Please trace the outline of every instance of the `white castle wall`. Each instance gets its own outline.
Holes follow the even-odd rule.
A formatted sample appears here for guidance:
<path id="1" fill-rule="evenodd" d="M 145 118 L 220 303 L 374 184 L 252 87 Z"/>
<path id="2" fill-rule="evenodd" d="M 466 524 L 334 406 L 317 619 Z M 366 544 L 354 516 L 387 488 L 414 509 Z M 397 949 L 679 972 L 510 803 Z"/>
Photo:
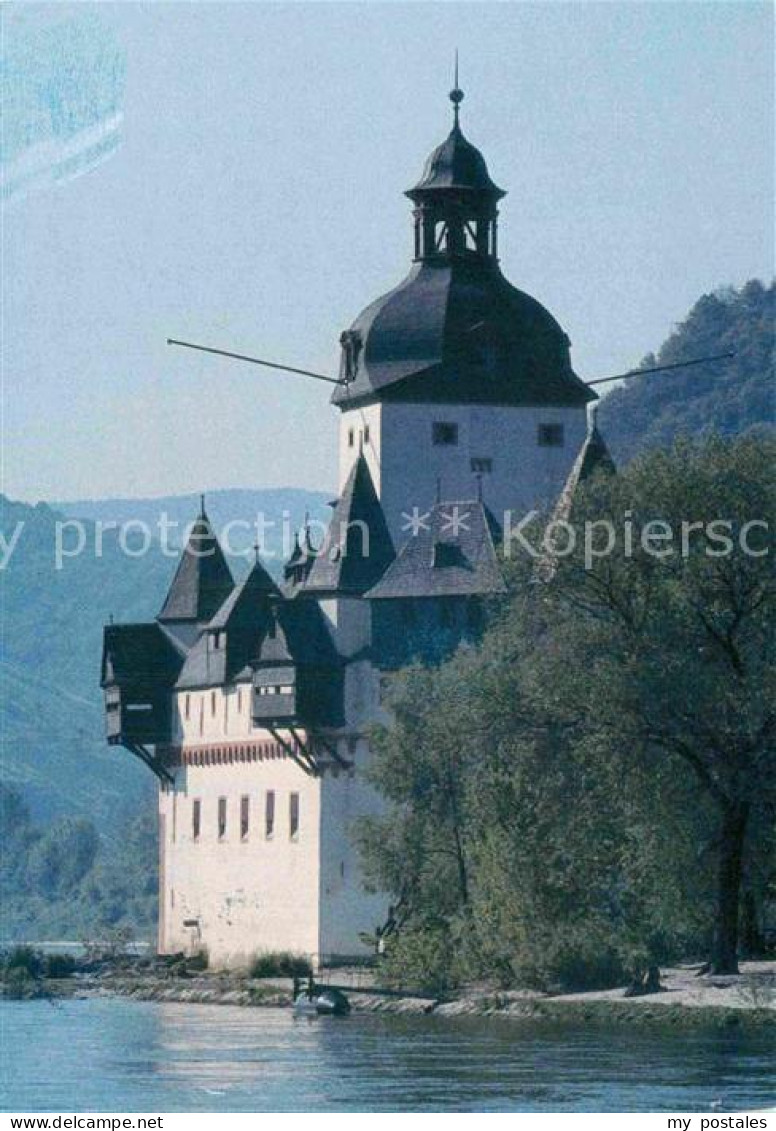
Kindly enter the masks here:
<path id="1" fill-rule="evenodd" d="M 160 793 L 160 831 L 164 831 L 162 900 L 164 913 L 160 917 L 160 948 L 163 952 L 192 951 L 204 943 L 215 966 L 244 964 L 257 951 L 288 950 L 316 956 L 319 950 L 319 921 L 318 910 L 320 819 L 320 781 L 308 776 L 288 758 L 256 763 L 184 767 L 177 772 L 175 790 Z M 265 836 L 264 809 L 267 789 L 275 791 L 275 828 L 270 840 Z M 289 798 L 292 791 L 299 794 L 299 832 L 292 841 L 289 829 Z M 240 839 L 240 808 L 242 796 L 250 797 L 250 825 L 247 839 Z M 201 829 L 198 841 L 192 836 L 192 811 L 194 799 L 201 799 Z M 227 805 L 227 827 L 223 839 L 218 836 L 218 799 L 224 797 Z M 197 928 L 183 926 L 186 920 L 198 920 Z"/>
<path id="2" fill-rule="evenodd" d="M 586 408 L 555 408 L 385 403 L 342 412 L 340 423 L 340 491 L 362 444 L 394 542 L 407 538 L 402 515 L 416 506 L 423 511 L 436 501 L 438 480 L 443 501 L 475 499 L 478 481 L 471 466 L 472 459 L 492 461 L 492 472 L 482 474 L 483 498 L 502 525 L 505 511 L 513 510 L 515 523 L 529 510 L 557 499 L 587 433 Z M 563 424 L 564 444 L 556 448 L 538 444 L 539 424 Z M 435 445 L 432 441 L 433 422 L 456 424 L 458 428 L 457 445 Z M 352 430 L 355 443 L 349 443 Z"/>
<path id="3" fill-rule="evenodd" d="M 190 952 L 206 945 L 213 966 L 243 965 L 258 951 L 289 950 L 313 956 L 369 953 L 358 935 L 372 931 L 385 917 L 386 898 L 365 893 L 356 852 L 350 837 L 354 819 L 377 810 L 378 801 L 362 775 L 369 747 L 354 734 L 339 741 L 341 756 L 357 763 L 357 769 L 327 771 L 322 778 L 310 777 L 289 757 L 209 765 L 184 765 L 175 772 L 175 788 L 160 791 L 160 893 L 159 948 L 163 953 Z M 195 753 L 228 742 L 236 751 L 275 741 L 269 733 L 251 725 L 250 683 L 227 689 L 217 688 L 179 693 L 176 702 L 176 743 Z M 349 666 L 346 682 L 347 716 L 354 724 L 374 716 L 379 686 L 371 665 L 362 661 Z M 268 789 L 275 793 L 275 826 L 271 839 L 265 836 L 265 800 Z M 290 837 L 290 793 L 299 795 L 299 831 Z M 251 799 L 248 837 L 240 836 L 241 798 Z M 226 835 L 218 836 L 218 799 L 226 799 Z M 193 801 L 200 800 L 200 836 L 193 837 Z M 184 924 L 196 919 L 196 927 Z"/>

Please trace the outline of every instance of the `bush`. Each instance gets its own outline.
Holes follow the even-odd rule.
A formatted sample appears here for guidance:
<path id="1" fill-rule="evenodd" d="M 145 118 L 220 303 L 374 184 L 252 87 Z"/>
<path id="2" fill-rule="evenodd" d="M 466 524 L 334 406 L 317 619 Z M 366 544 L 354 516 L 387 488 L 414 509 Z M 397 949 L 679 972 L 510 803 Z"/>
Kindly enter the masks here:
<path id="1" fill-rule="evenodd" d="M 23 974 L 13 973 L 14 977 L 38 978 L 42 975 L 44 962 L 42 956 L 29 945 L 16 945 L 4 956 L 3 967 L 6 975 L 19 971 Z"/>
<path id="2" fill-rule="evenodd" d="M 423 926 L 404 929 L 387 941 L 386 951 L 379 964 L 380 973 L 388 985 L 403 989 L 420 991 L 440 995 L 458 985 L 461 979 L 456 953 L 449 929 L 445 926 Z"/>
<path id="3" fill-rule="evenodd" d="M 185 960 L 185 965 L 188 971 L 193 972 L 199 972 L 207 970 L 209 965 L 209 954 L 206 947 L 201 947 L 197 952 Z"/>
<path id="4" fill-rule="evenodd" d="M 76 960 L 72 955 L 55 953 L 44 956 L 43 963 L 43 977 L 56 979 L 70 977 L 74 972 L 76 968 Z"/>
<path id="5" fill-rule="evenodd" d="M 249 975 L 253 978 L 284 977 L 306 977 L 312 973 L 312 966 L 307 958 L 288 952 L 260 952 L 254 958 L 249 969 Z"/>

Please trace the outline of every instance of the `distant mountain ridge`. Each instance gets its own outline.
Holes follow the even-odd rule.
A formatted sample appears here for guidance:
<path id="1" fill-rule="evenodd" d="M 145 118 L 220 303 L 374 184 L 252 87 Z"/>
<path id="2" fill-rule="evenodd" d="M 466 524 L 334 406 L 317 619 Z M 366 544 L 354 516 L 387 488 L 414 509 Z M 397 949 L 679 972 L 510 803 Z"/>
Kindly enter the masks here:
<path id="1" fill-rule="evenodd" d="M 205 496 L 206 510 L 216 530 L 227 538 L 233 554 L 248 557 L 259 536 L 266 565 L 276 574 L 291 550 L 294 532 L 300 529 L 308 517 L 314 524 L 314 530 L 320 530 L 328 524 L 331 512 L 329 505 L 335 493 L 292 488 L 265 489 L 229 488 L 210 491 Z M 64 515 L 102 523 L 115 522 L 121 525 L 141 522 L 158 535 L 160 521 L 167 520 L 169 544 L 181 547 L 185 541 L 186 530 L 199 514 L 201 495 L 191 493 L 147 498 L 116 498 L 54 502 L 49 504 Z"/>

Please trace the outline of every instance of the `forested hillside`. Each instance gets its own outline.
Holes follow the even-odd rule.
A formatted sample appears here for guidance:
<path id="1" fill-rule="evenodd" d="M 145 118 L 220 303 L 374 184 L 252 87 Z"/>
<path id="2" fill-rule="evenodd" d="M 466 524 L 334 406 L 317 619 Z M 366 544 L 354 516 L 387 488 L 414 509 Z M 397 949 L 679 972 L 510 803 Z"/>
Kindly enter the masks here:
<path id="1" fill-rule="evenodd" d="M 621 464 L 642 450 L 668 445 L 682 432 L 692 436 L 715 431 L 723 435 L 736 435 L 774 426 L 776 404 L 776 388 L 774 384 L 774 333 L 776 314 L 776 287 L 753 279 L 739 290 L 729 288 L 702 296 L 656 354 L 649 354 L 643 361 L 643 367 L 673 363 L 734 351 L 734 358 L 686 369 L 631 379 L 624 385 L 615 388 L 602 399 L 598 419 L 615 459 Z"/>

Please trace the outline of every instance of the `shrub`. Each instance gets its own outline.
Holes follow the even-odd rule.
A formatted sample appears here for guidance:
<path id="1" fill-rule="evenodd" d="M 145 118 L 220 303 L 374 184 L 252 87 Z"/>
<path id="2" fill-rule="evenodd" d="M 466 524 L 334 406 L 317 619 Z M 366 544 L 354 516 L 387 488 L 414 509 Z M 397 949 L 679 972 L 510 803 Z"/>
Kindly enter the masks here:
<path id="1" fill-rule="evenodd" d="M 186 959 L 185 964 L 187 969 L 192 972 L 198 972 L 207 970 L 209 965 L 209 954 L 206 947 L 201 947 L 196 953 Z"/>
<path id="2" fill-rule="evenodd" d="M 282 977 L 306 977 L 312 973 L 312 966 L 307 958 L 288 952 L 260 952 L 254 958 L 249 969 L 250 977 L 255 978 Z"/>
<path id="3" fill-rule="evenodd" d="M 421 991 L 439 995 L 455 987 L 460 981 L 459 965 L 456 958 L 456 951 L 449 929 L 442 925 L 425 925 L 404 929 L 387 942 L 386 951 L 379 964 L 379 970 L 387 984 L 398 988 Z"/>
<path id="4" fill-rule="evenodd" d="M 73 974 L 76 968 L 76 961 L 73 955 L 52 953 L 44 957 L 43 962 L 43 976 L 47 978 L 52 978 L 56 979 L 69 977 Z"/>
<path id="5" fill-rule="evenodd" d="M 5 974 L 9 974 L 13 971 L 22 971 L 23 975 L 13 974 L 17 978 L 21 976 L 32 978 L 36 978 L 40 976 L 43 970 L 43 958 L 33 947 L 26 945 L 16 945 L 5 955 L 3 965 Z"/>

